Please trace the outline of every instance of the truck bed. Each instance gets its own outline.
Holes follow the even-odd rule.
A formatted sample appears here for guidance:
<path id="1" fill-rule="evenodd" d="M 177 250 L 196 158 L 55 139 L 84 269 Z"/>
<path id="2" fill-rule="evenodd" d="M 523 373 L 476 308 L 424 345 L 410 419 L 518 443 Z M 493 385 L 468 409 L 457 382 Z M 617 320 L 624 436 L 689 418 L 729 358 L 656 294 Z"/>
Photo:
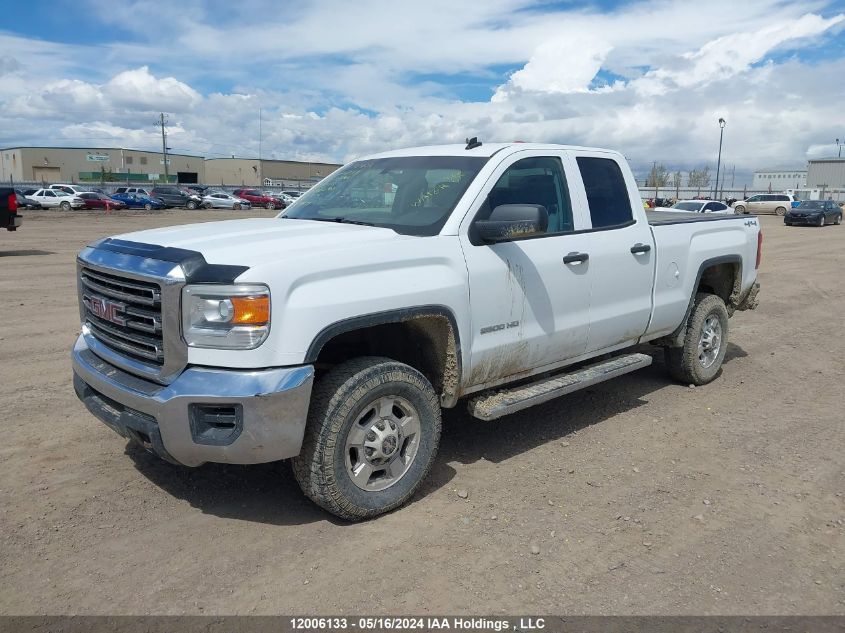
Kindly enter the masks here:
<path id="1" fill-rule="evenodd" d="M 646 217 L 651 226 L 660 225 L 712 221 L 753 217 L 749 216 L 733 214 L 712 214 L 693 212 L 680 212 L 654 211 L 646 210 Z"/>

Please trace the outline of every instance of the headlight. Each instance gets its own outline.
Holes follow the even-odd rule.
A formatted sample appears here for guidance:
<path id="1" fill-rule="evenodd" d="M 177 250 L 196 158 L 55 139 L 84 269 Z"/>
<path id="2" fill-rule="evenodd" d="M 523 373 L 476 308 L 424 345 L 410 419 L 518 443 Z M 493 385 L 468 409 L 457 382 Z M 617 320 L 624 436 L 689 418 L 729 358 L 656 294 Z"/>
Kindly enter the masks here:
<path id="1" fill-rule="evenodd" d="M 266 286 L 257 284 L 238 284 L 234 285 L 188 285 L 183 290 L 182 311 L 183 335 L 187 344 L 192 347 L 234 349 L 255 349 L 266 339 L 270 328 L 270 292 Z"/>

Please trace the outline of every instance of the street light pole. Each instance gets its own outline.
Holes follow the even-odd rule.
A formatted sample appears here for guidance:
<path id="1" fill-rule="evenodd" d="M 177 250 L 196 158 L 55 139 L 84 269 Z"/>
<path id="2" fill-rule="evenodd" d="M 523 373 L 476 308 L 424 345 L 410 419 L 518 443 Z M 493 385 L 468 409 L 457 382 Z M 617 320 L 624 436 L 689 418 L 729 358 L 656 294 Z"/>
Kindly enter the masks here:
<path id="1" fill-rule="evenodd" d="M 716 180 L 713 199 L 718 200 L 720 170 L 721 156 L 723 135 L 723 131 L 726 125 L 725 119 L 720 117 L 718 121 L 720 128 L 720 138 L 718 155 L 717 164 L 717 169 Z"/>
<path id="2" fill-rule="evenodd" d="M 838 147 L 838 157 L 842 158 L 841 157 L 841 148 L 843 144 L 838 137 L 835 140 Z"/>

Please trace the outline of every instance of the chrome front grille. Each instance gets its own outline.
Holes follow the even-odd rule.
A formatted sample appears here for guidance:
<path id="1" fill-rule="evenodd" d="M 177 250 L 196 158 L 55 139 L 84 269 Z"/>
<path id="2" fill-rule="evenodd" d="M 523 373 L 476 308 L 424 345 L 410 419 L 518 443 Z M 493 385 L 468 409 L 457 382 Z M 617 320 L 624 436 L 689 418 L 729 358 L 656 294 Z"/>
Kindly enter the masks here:
<path id="1" fill-rule="evenodd" d="M 162 290 L 158 282 L 125 277 L 121 275 L 81 266 L 79 272 L 81 298 L 84 320 L 94 338 L 117 353 L 160 368 L 165 362 L 164 338 L 162 314 Z"/>

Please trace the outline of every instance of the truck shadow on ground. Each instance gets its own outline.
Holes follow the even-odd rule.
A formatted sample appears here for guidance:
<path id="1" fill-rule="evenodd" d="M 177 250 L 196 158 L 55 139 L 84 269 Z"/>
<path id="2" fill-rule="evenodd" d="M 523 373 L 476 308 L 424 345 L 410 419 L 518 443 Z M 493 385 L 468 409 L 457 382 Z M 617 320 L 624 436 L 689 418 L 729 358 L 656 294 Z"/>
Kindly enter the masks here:
<path id="1" fill-rule="evenodd" d="M 675 385 L 666 373 L 662 351 L 644 345 L 638 351 L 652 354 L 655 360 L 650 367 L 563 397 L 492 422 L 484 422 L 471 417 L 462 402 L 453 410 L 445 411 L 440 450 L 434 468 L 414 499 L 418 500 L 449 484 L 456 474 L 451 462 L 470 464 L 482 459 L 499 462 L 570 434 L 647 404 L 647 397 L 655 391 Z M 188 468 L 168 463 L 130 443 L 125 450 L 140 473 L 161 489 L 207 514 L 225 518 L 276 525 L 295 525 L 326 521 L 341 525 L 347 524 L 317 507 L 304 496 L 294 478 L 288 461 L 246 466 L 209 463 L 198 468 Z M 741 347 L 729 342 L 725 363 L 748 355 Z"/>
<path id="2" fill-rule="evenodd" d="M 0 257 L 12 257 L 35 256 L 41 256 L 52 255 L 56 254 L 55 252 L 33 249 L 27 250 L 0 251 Z"/>

